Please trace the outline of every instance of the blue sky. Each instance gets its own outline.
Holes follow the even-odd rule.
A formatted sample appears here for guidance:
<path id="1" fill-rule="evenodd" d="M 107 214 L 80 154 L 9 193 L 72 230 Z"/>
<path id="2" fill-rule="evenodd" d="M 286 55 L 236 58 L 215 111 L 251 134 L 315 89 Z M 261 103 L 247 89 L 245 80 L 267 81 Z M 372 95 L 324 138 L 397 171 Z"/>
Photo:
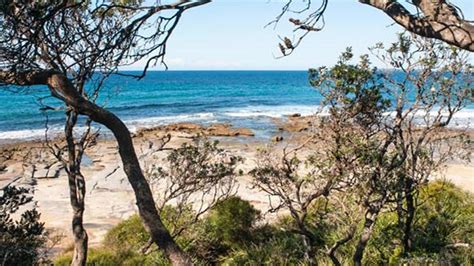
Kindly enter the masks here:
<path id="1" fill-rule="evenodd" d="M 278 35 L 291 35 L 291 29 L 287 20 L 281 22 L 276 29 L 263 27 L 278 14 L 283 4 L 283 0 L 215 0 L 211 3 L 189 11 L 184 15 L 168 44 L 168 49 L 166 61 L 170 70 L 305 70 L 311 67 L 334 64 L 340 53 L 348 46 L 352 46 L 355 54 L 368 53 L 367 47 L 371 46 L 378 42 L 389 42 L 394 40 L 396 32 L 400 32 L 402 28 L 397 25 L 384 13 L 369 6 L 361 4 L 356 0 L 330 0 L 325 16 L 326 25 L 323 31 L 310 34 L 297 50 L 291 56 L 280 59 L 274 59 L 278 54 L 277 45 L 279 41 Z M 452 0 L 461 8 L 468 19 L 474 19 L 474 0 Z M 377 66 L 384 66 L 373 60 Z M 313 0 L 317 5 L 319 0 Z"/>

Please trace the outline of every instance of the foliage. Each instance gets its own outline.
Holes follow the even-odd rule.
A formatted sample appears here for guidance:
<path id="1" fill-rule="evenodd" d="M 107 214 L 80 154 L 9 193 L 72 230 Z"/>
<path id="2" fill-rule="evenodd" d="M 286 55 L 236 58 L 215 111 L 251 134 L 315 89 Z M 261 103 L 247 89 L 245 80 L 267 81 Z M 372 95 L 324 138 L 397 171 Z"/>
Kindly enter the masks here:
<path id="1" fill-rule="evenodd" d="M 253 242 L 255 237 L 255 230 L 256 223 L 260 216 L 260 212 L 253 207 L 248 201 L 243 200 L 238 197 L 233 196 L 217 203 L 210 211 L 194 229 L 194 233 L 190 237 L 192 240 L 186 250 L 198 260 L 202 262 L 214 264 L 219 261 L 234 249 L 239 249 L 244 246 Z"/>
<path id="2" fill-rule="evenodd" d="M 464 108 L 469 98 L 469 87 L 473 86 L 472 68 L 467 55 L 458 50 L 438 42 L 400 34 L 398 40 L 387 47 L 380 43 L 370 50 L 374 56 L 394 69 L 383 72 L 372 65 L 367 54 L 362 56 L 358 62 L 353 63 L 354 55 L 349 47 L 334 66 L 312 69 L 309 76 L 311 84 L 323 97 L 321 103 L 323 114 L 314 118 L 313 130 L 307 140 L 292 150 L 287 148 L 264 151 L 259 154 L 256 168 L 251 172 L 255 187 L 268 194 L 272 199 L 270 206 L 271 211 L 287 210 L 292 231 L 303 238 L 306 251 L 307 264 L 317 264 L 315 257 L 325 253 L 335 265 L 340 265 L 350 257 L 355 265 L 362 265 L 364 254 L 371 253 L 364 263 L 396 262 L 398 258 L 408 257 L 417 253 L 416 225 L 419 220 L 420 189 L 435 172 L 452 159 L 469 159 L 469 135 L 461 130 L 446 129 L 452 122 L 456 113 Z M 447 244 L 442 238 L 437 247 Z M 441 225 L 437 230 L 442 230 L 450 225 Z M 325 207 L 317 205 L 324 201 L 328 202 Z M 366 248 L 372 248 L 371 252 L 366 252 Z"/>
<path id="3" fill-rule="evenodd" d="M 472 246 L 474 242 L 474 195 L 468 193 L 455 186 L 451 183 L 444 181 L 437 181 L 431 183 L 421 190 L 420 200 L 422 204 L 418 211 L 418 218 L 415 223 L 414 238 L 414 254 L 429 254 L 430 257 L 468 265 L 474 263 L 474 250 Z"/>
<path id="4" fill-rule="evenodd" d="M 206 220 L 210 227 L 210 231 L 221 239 L 225 245 L 233 246 L 237 243 L 242 243 L 251 240 L 251 229 L 254 227 L 255 223 L 259 217 L 260 212 L 253 207 L 248 201 L 245 201 L 238 197 L 231 197 L 218 203 L 211 211 Z"/>
<path id="5" fill-rule="evenodd" d="M 222 257 L 227 255 L 233 249 L 238 249 L 252 242 L 254 237 L 251 232 L 255 229 L 255 225 L 260 213 L 248 202 L 236 197 L 232 197 L 218 203 L 210 212 L 208 216 L 196 223 L 177 238 L 177 242 L 199 262 L 205 264 L 218 262 Z M 154 245 L 143 255 L 142 248 L 147 245 L 149 238 L 138 215 L 134 215 L 118 224 L 108 232 L 103 242 L 103 247 L 92 251 L 89 256 L 88 263 L 96 265 L 115 265 L 118 260 L 118 265 L 145 264 L 149 263 L 162 265 L 167 263 L 162 254 Z M 186 222 L 187 218 L 194 215 L 191 209 L 184 216 L 180 216 L 181 221 L 173 221 L 178 210 L 171 206 L 166 206 L 161 213 L 164 224 L 168 226 L 172 223 Z M 57 257 L 54 264 L 59 265 L 68 264 L 71 260 L 71 253 L 67 253 Z"/>
<path id="6" fill-rule="evenodd" d="M 156 163 L 157 158 L 151 157 L 151 164 L 147 173 L 147 178 L 154 192 L 159 212 L 168 212 L 164 215 L 169 216 L 167 227 L 173 236 L 178 236 L 189 228 L 218 203 L 235 194 L 236 187 L 237 166 L 243 159 L 233 155 L 218 146 L 218 141 L 210 141 L 198 137 L 191 143 L 184 143 L 179 148 L 173 149 L 161 163 Z M 171 138 L 165 138 L 161 150 Z M 171 202 L 175 208 L 166 208 Z"/>
<path id="7" fill-rule="evenodd" d="M 122 265 L 126 266 L 143 265 L 168 265 L 169 263 L 161 254 L 157 256 L 156 254 L 150 255 L 143 255 L 135 252 L 120 250 L 112 250 L 104 247 L 102 248 L 93 248 L 89 250 L 87 265 L 101 266 Z M 71 265 L 72 259 L 72 254 L 68 252 L 57 257 L 54 262 L 54 265 L 59 266 L 64 266 Z"/>
<path id="8" fill-rule="evenodd" d="M 29 189 L 12 187 L 9 186 L 3 189 L 3 193 L 0 197 L 0 258 L 3 265 L 32 265 L 37 263 L 43 259 L 41 249 L 45 247 L 46 237 L 44 228 L 44 224 L 39 221 L 40 215 L 35 208 L 24 210 L 27 204 L 32 202 L 32 197 L 28 195 Z M 22 211 L 18 218 L 17 211 Z"/>
<path id="9" fill-rule="evenodd" d="M 381 214 L 374 229 L 373 236 L 368 244 L 364 261 L 368 264 L 384 264 L 397 265 L 401 263 L 442 263 L 471 265 L 474 259 L 472 245 L 474 238 L 473 234 L 474 196 L 445 181 L 433 181 L 424 186 L 420 191 L 420 200 L 422 204 L 417 213 L 417 220 L 414 225 L 414 249 L 408 258 L 403 255 L 400 237 L 401 232 L 396 211 L 387 211 Z M 291 216 L 283 216 L 271 224 L 258 224 L 259 212 L 248 202 L 237 197 L 233 197 L 218 203 L 207 215 L 178 237 L 177 241 L 194 259 L 195 263 L 199 265 L 221 264 L 228 265 L 307 265 L 306 250 L 303 238 L 298 234 L 294 234 L 295 226 Z M 134 215 L 108 231 L 102 248 L 90 250 L 88 265 L 168 265 L 167 261 L 155 246 L 145 255 L 139 251 L 148 242 L 148 236 L 138 216 Z M 322 224 L 312 227 L 313 234 L 321 236 L 320 246 L 330 246 L 347 233 L 347 227 L 333 217 L 341 217 L 341 210 L 332 202 L 325 212 L 334 224 Z M 338 250 L 338 258 L 341 262 L 350 264 L 350 258 L 356 246 L 356 241 L 350 240 Z M 314 261 L 322 265 L 327 265 L 332 263 L 325 252 L 317 252 Z M 309 216 L 318 217 L 322 207 L 328 205 L 321 200 L 309 210 Z M 55 265 L 70 265 L 71 253 L 61 255 L 55 261 Z M 163 223 L 168 223 L 176 209 L 166 205 L 166 212 L 162 213 Z M 357 205 L 353 204 L 346 207 L 357 211 Z"/>
<path id="10" fill-rule="evenodd" d="M 156 250 L 156 246 L 150 253 L 143 254 L 141 250 L 147 243 L 149 239 L 149 235 L 146 231 L 140 218 L 138 215 L 134 215 L 123 221 L 108 231 L 102 243 L 102 247 L 89 250 L 87 265 L 166 265 L 170 263 L 168 261 L 161 252 Z M 72 258 L 72 252 L 67 252 L 57 257 L 54 262 L 55 265 L 70 265 Z"/>
<path id="11" fill-rule="evenodd" d="M 103 241 L 104 246 L 109 248 L 113 250 L 131 250 L 138 251 L 142 247 L 143 247 L 148 240 L 149 236 L 145 229 L 141 220 L 138 215 L 134 215 L 129 218 L 121 222 L 117 225 L 108 231 Z"/>
<path id="12" fill-rule="evenodd" d="M 414 224 L 413 237 L 413 250 L 408 256 L 404 256 L 400 239 L 402 231 L 399 226 L 396 212 L 387 212 L 380 216 L 372 239 L 368 247 L 366 262 L 372 264 L 383 262 L 397 264 L 404 262 L 413 263 L 444 263 L 460 265 L 471 265 L 474 261 L 474 250 L 472 246 L 474 242 L 474 220 L 474 195 L 464 191 L 448 182 L 437 180 L 427 184 L 420 189 L 419 200 L 421 204 L 417 211 L 417 218 Z"/>
<path id="13" fill-rule="evenodd" d="M 270 229 L 272 234 L 268 236 L 269 238 L 262 242 L 244 244 L 240 249 L 235 249 L 228 255 L 222 259 L 222 265 L 229 265 L 292 265 L 303 264 L 305 251 L 302 239 L 289 232 L 279 230 L 275 227 Z"/>

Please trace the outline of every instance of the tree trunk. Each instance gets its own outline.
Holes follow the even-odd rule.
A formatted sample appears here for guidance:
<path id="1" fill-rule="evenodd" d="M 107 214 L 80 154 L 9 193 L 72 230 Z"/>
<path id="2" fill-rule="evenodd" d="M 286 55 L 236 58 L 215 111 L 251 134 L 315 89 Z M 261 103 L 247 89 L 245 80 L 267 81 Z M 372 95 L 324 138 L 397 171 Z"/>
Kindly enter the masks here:
<path id="1" fill-rule="evenodd" d="M 373 232 L 373 227 L 375 226 L 375 222 L 378 216 L 380 209 L 377 208 L 376 210 L 370 210 L 370 209 L 366 212 L 364 225 L 362 233 L 356 247 L 356 250 L 353 257 L 353 261 L 355 266 L 361 266 L 364 253 L 366 247 L 368 242 L 370 239 Z"/>
<path id="2" fill-rule="evenodd" d="M 338 259 L 336 255 L 336 253 L 337 249 L 348 242 L 353 239 L 356 230 L 356 226 L 351 226 L 347 232 L 347 235 L 343 238 L 337 241 L 336 242 L 328 251 L 327 254 L 328 255 L 335 266 L 340 266 L 342 265 Z"/>
<path id="3" fill-rule="evenodd" d="M 83 196 L 85 193 L 85 188 L 84 179 L 81 174 L 72 174 L 73 178 L 69 177 L 69 183 L 74 182 L 74 176 L 77 185 L 78 195 L 82 194 L 82 198 L 78 198 L 76 203 L 72 203 L 74 199 L 71 197 L 71 204 L 73 207 L 73 212 L 72 227 L 74 238 L 74 251 L 72 263 L 71 265 L 78 266 L 82 266 L 86 265 L 87 258 L 88 244 L 88 236 L 86 231 L 83 226 L 84 200 Z M 70 185 L 70 192 L 72 196 L 73 190 Z"/>
<path id="4" fill-rule="evenodd" d="M 181 249 L 175 242 L 162 222 L 155 205 L 151 190 L 143 174 L 135 151 L 130 132 L 123 122 L 116 116 L 112 113 L 91 102 L 79 95 L 70 82 L 65 76 L 58 74 L 53 74 L 48 80 L 48 85 L 51 89 L 52 93 L 73 107 L 80 114 L 86 115 L 92 120 L 105 126 L 112 132 L 118 142 L 119 152 L 125 173 L 134 191 L 139 212 L 144 224 L 145 229 L 149 232 L 153 240 L 164 252 L 174 265 L 192 265 L 191 259 Z"/>
<path id="5" fill-rule="evenodd" d="M 83 226 L 83 216 L 85 205 L 85 196 L 86 190 L 84 177 L 81 172 L 80 167 L 81 158 L 77 158 L 78 156 L 82 156 L 82 154 L 78 155 L 76 153 L 75 143 L 73 133 L 73 128 L 75 127 L 77 120 L 77 114 L 74 112 L 68 112 L 65 133 L 67 143 L 68 151 L 67 171 L 68 175 L 68 180 L 70 192 L 70 202 L 73 210 L 72 225 L 72 230 L 74 238 L 74 252 L 71 266 L 85 266 L 87 261 L 88 241 L 88 236 L 86 231 Z"/>
<path id="6" fill-rule="evenodd" d="M 412 229 L 415 213 L 415 206 L 413 192 L 413 182 L 411 178 L 406 178 L 405 185 L 405 189 L 406 211 L 406 218 L 404 223 L 403 234 L 403 250 L 406 256 L 411 251 L 412 247 L 412 243 L 411 239 Z"/>
<path id="7" fill-rule="evenodd" d="M 313 247 L 312 240 L 307 235 L 303 235 L 302 238 L 303 238 L 303 242 L 305 246 L 305 258 L 308 264 L 308 265 L 313 266 L 311 265 L 316 265 L 314 248 Z"/>

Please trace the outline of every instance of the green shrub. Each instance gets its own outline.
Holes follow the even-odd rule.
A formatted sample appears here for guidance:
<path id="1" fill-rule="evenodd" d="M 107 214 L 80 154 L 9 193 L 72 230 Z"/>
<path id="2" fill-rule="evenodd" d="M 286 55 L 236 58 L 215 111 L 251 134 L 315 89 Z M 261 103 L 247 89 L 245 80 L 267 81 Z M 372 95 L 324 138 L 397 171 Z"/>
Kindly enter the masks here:
<path id="1" fill-rule="evenodd" d="M 70 252 L 64 252 L 59 255 L 55 257 L 53 264 L 56 266 L 66 266 L 71 265 L 72 259 L 72 253 Z M 89 252 L 91 252 L 91 249 L 89 249 Z"/>
<path id="2" fill-rule="evenodd" d="M 3 265 L 33 265 L 39 263 L 44 257 L 41 251 L 44 247 L 46 242 L 46 235 L 44 229 L 44 225 L 40 220 L 40 215 L 35 208 L 24 210 L 24 206 L 32 201 L 32 197 L 28 195 L 30 191 L 28 189 L 12 187 L 9 186 L 0 191 L 0 260 Z M 24 212 L 17 213 L 20 209 Z"/>
<path id="3" fill-rule="evenodd" d="M 366 250 L 365 262 L 369 264 L 386 263 L 397 265 L 405 263 L 416 264 L 474 265 L 474 251 L 472 247 L 474 240 L 474 196 L 462 190 L 451 183 L 444 181 L 432 181 L 421 189 L 418 201 L 421 204 L 417 210 L 413 227 L 413 250 L 407 257 L 403 257 L 401 242 L 402 231 L 398 225 L 397 215 L 393 212 L 385 213 L 380 216 L 374 229 L 374 234 Z M 463 243 L 468 244 L 452 247 L 455 243 Z"/>
<path id="4" fill-rule="evenodd" d="M 151 263 L 151 256 L 146 256 L 133 252 L 121 250 L 116 250 L 103 247 L 104 248 L 97 248 L 89 249 L 88 256 L 87 265 L 96 266 L 104 266 L 127 265 L 158 265 Z M 68 252 L 61 255 L 54 260 L 54 265 L 59 266 L 67 266 L 71 264 L 72 260 L 72 252 Z"/>
<path id="5" fill-rule="evenodd" d="M 303 264 L 304 260 L 304 245 L 300 236 L 294 234 L 274 226 L 263 226 L 253 231 L 256 238 L 253 243 L 248 243 L 238 249 L 234 249 L 230 254 L 220 259 L 223 265 L 290 265 Z"/>
<path id="6" fill-rule="evenodd" d="M 143 226 L 141 219 L 138 215 L 134 215 L 123 221 L 108 231 L 102 243 L 102 247 L 89 250 L 87 265 L 101 266 L 116 265 L 168 265 L 169 263 L 162 253 L 153 246 L 151 248 L 153 251 L 145 255 L 140 253 L 141 248 L 145 246 L 149 238 L 148 234 Z M 70 265 L 72 258 L 72 252 L 69 251 L 57 257 L 54 262 L 54 265 Z"/>
<path id="7" fill-rule="evenodd" d="M 401 240 L 400 242 L 401 233 L 396 212 L 386 212 L 388 213 L 383 213 L 378 217 L 377 222 L 374 228 L 373 235 L 367 247 L 364 258 L 365 263 L 371 265 L 382 263 L 388 263 L 391 265 L 398 265 L 401 258 Z M 354 251 L 353 243 L 349 250 L 348 256 L 352 255 Z"/>
<path id="8" fill-rule="evenodd" d="M 216 204 L 210 211 L 207 217 L 197 224 L 183 237 L 189 244 L 185 246 L 185 250 L 201 263 L 208 264 L 214 264 L 218 263 L 221 257 L 226 255 L 233 249 L 238 249 L 252 242 L 253 238 L 252 234 L 257 220 L 260 214 L 249 202 L 237 197 L 230 197 Z"/>
<path id="9" fill-rule="evenodd" d="M 251 240 L 251 231 L 260 215 L 260 212 L 253 207 L 249 202 L 235 196 L 227 199 L 219 203 L 211 210 L 209 215 L 206 219 L 210 230 L 214 235 L 219 237 L 224 244 L 231 247 L 238 244 Z"/>
<path id="10" fill-rule="evenodd" d="M 474 197 L 449 183 L 437 181 L 428 184 L 421 190 L 418 201 L 422 203 L 416 214 L 416 221 L 413 227 L 413 252 L 407 257 L 403 257 L 400 238 L 401 233 L 395 212 L 387 212 L 380 215 L 374 230 L 374 234 L 366 250 L 364 262 L 369 265 L 383 264 L 398 265 L 406 263 L 410 265 L 427 264 L 474 265 L 474 254 L 471 246 L 465 247 L 452 247 L 453 244 L 465 243 L 471 245 L 474 241 Z M 197 265 L 213 265 L 217 264 L 230 265 L 305 265 L 304 245 L 301 236 L 293 233 L 295 225 L 287 215 L 271 225 L 256 225 L 261 214 L 250 203 L 237 197 L 232 197 L 217 204 L 204 219 L 194 224 L 177 238 L 177 242 L 193 257 Z M 105 237 L 102 248 L 89 250 L 88 265 L 169 265 L 168 261 L 154 245 L 148 254 L 144 255 L 139 252 L 148 240 L 148 236 L 139 217 L 134 215 L 111 229 Z M 319 221 L 310 215 L 309 221 L 315 224 L 308 226 L 320 241 L 321 247 L 330 246 L 335 239 L 339 239 L 344 230 L 327 222 Z M 162 220 L 168 228 L 181 227 L 193 214 L 190 208 L 179 213 L 174 207 L 167 206 L 162 212 Z M 338 256 L 343 263 L 351 263 L 356 236 L 354 240 L 341 247 L 338 251 Z M 72 259 L 70 251 L 56 258 L 54 265 L 69 265 Z M 327 256 L 320 252 L 316 259 L 320 265 L 331 264 Z M 318 211 L 318 206 L 312 206 L 313 211 Z M 333 209 L 333 215 L 337 214 L 337 210 Z"/>
<path id="11" fill-rule="evenodd" d="M 141 219 L 138 215 L 134 215 L 129 218 L 121 222 L 117 225 L 108 231 L 103 241 L 104 246 L 114 250 L 132 250 L 137 251 L 145 245 L 149 239 L 149 235 L 143 226 Z"/>
<path id="12" fill-rule="evenodd" d="M 418 210 L 414 227 L 413 247 L 415 255 L 424 255 L 444 261 L 449 261 L 452 263 L 470 265 L 474 265 L 474 251 L 472 247 L 474 240 L 474 196 L 471 194 L 462 190 L 451 183 L 444 181 L 435 181 L 428 184 L 420 193 L 420 201 L 424 203 Z M 464 243 L 469 245 L 469 248 L 453 247 L 454 244 Z"/>

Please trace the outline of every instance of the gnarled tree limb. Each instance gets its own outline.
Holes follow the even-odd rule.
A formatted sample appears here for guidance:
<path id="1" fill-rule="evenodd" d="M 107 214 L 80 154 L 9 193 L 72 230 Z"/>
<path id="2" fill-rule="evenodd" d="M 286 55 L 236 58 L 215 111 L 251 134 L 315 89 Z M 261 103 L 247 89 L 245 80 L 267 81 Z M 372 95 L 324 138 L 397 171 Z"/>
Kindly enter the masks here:
<path id="1" fill-rule="evenodd" d="M 359 0 L 361 3 L 369 5 L 383 11 L 397 23 L 409 31 L 414 33 L 423 37 L 439 39 L 447 43 L 469 51 L 474 51 L 474 26 L 462 18 L 454 6 L 448 3 L 444 0 L 415 0 L 411 2 L 423 13 L 423 16 L 417 16 L 411 13 L 401 4 L 397 1 L 393 0 Z"/>
<path id="2" fill-rule="evenodd" d="M 398 24 L 408 31 L 420 36 L 439 40 L 468 51 L 474 52 L 474 25 L 463 17 L 461 10 L 451 3 L 445 0 L 415 0 L 402 2 L 404 0 L 358 0 L 358 2 L 371 6 L 382 11 Z M 278 16 L 270 24 L 277 23 L 282 19 L 284 14 L 292 14 L 289 20 L 294 26 L 295 41 L 290 46 L 286 45 L 290 39 L 286 37 L 282 38 L 282 42 L 279 46 L 284 57 L 291 54 L 294 50 L 309 33 L 321 30 L 324 26 L 324 18 L 326 7 L 331 0 L 320 0 L 320 5 L 312 3 L 311 1 L 297 1 L 287 0 Z M 406 3 L 414 6 L 418 12 L 412 13 L 405 7 Z M 298 2 L 303 2 L 304 9 L 300 10 L 293 10 L 298 6 Z"/>

